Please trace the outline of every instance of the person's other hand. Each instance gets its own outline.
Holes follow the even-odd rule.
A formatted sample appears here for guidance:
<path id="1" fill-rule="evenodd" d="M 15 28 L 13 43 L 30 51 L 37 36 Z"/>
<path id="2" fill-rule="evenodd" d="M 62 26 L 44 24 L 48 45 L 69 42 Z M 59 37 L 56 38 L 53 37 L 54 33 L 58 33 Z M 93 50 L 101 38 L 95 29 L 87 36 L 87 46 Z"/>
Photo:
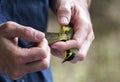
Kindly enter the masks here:
<path id="1" fill-rule="evenodd" d="M 76 48 L 78 49 L 78 53 L 76 57 L 70 62 L 77 63 L 75 62 L 83 60 L 86 56 L 90 46 L 94 38 L 94 35 L 91 22 L 88 10 L 88 7 L 87 0 L 68 0 L 70 1 L 66 0 L 57 0 L 57 13 L 58 21 L 61 26 L 70 24 L 70 22 L 73 26 L 75 33 L 72 40 L 71 40 L 64 42 L 57 42 L 55 43 L 51 46 L 52 50 L 52 54 L 56 56 L 64 58 L 63 57 L 63 53 L 64 51 L 69 49 L 72 48 Z"/>
<path id="2" fill-rule="evenodd" d="M 13 79 L 15 80 L 23 76 L 28 73 L 33 72 L 39 71 L 45 69 L 47 69 L 49 67 L 50 55 L 50 48 L 49 48 L 47 40 L 46 41 L 44 33 L 41 32 L 31 28 L 32 27 L 23 26 L 18 24 L 14 22 L 7 22 L 5 23 L 0 25 L 0 72 L 4 73 L 9 76 Z M 30 42 L 34 42 L 38 43 L 38 46 L 30 48 L 24 48 L 18 47 L 18 38 L 21 38 L 25 40 Z"/>

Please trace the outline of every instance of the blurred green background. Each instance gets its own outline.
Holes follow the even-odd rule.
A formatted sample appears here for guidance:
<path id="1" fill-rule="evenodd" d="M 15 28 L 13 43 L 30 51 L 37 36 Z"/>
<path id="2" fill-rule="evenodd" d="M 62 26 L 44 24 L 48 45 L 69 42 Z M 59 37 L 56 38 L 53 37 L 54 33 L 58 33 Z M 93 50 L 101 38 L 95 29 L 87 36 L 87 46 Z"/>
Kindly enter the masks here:
<path id="1" fill-rule="evenodd" d="M 95 39 L 92 44 L 88 53 L 88 55 L 85 60 L 76 64 L 67 63 L 61 64 L 62 59 L 55 57 L 52 56 L 51 62 L 51 66 L 53 75 L 54 82 L 120 82 L 120 5 L 120 0 L 92 0 L 92 2 L 90 10 L 91 18 L 95 35 Z M 49 18 L 49 26 L 48 31 L 58 30 L 59 28 L 59 26 L 55 17 L 50 11 Z"/>

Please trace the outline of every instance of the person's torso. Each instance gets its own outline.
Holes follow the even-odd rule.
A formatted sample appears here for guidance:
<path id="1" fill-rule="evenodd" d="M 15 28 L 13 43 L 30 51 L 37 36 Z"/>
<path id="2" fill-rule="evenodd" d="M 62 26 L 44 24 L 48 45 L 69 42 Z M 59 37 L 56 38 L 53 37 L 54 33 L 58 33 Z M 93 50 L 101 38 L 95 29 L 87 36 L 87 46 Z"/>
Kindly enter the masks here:
<path id="1" fill-rule="evenodd" d="M 10 21 L 14 21 L 20 24 L 30 26 L 36 29 L 43 31 L 45 31 L 45 27 L 47 26 L 47 22 L 48 6 L 48 0 L 0 0 L 0 15 L 2 15 L 2 19 L 4 19 L 0 21 L 3 22 L 10 20 Z"/>

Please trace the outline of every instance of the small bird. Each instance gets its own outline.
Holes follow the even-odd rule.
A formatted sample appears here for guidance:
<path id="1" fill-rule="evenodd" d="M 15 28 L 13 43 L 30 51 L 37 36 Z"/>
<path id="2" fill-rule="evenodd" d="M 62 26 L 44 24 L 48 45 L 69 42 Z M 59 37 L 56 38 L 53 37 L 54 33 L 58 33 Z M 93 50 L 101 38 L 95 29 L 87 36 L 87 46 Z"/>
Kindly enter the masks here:
<path id="1" fill-rule="evenodd" d="M 45 36 L 48 41 L 49 45 L 50 45 L 56 42 L 61 41 L 65 41 L 69 40 L 73 38 L 74 30 L 72 27 L 68 26 L 61 26 L 61 29 L 59 33 L 50 32 L 46 32 L 45 35 Z M 72 49 L 65 50 L 64 53 L 64 60 L 61 62 L 63 63 L 67 61 L 70 61 L 74 59 L 78 52 L 77 48 L 70 48 Z M 27 46 L 27 48 L 34 47 L 38 45 L 37 43 L 30 43 L 26 44 Z"/>
<path id="2" fill-rule="evenodd" d="M 71 48 L 71 49 L 66 50 L 64 53 L 65 58 L 64 59 L 62 62 L 63 63 L 67 61 L 70 61 L 74 59 L 78 52 L 79 51 L 75 48 Z"/>
<path id="3" fill-rule="evenodd" d="M 74 30 L 72 27 L 68 26 L 61 26 L 61 30 L 60 33 L 48 33 L 47 31 L 46 36 L 46 37 L 48 41 L 48 42 L 50 45 L 56 42 L 61 41 L 65 41 L 69 40 L 73 38 Z M 74 59 L 78 52 L 79 51 L 75 48 L 70 48 L 72 49 L 69 49 L 65 51 L 64 52 L 64 57 L 65 57 L 63 61 L 61 62 L 63 63 L 67 61 L 70 61 Z"/>

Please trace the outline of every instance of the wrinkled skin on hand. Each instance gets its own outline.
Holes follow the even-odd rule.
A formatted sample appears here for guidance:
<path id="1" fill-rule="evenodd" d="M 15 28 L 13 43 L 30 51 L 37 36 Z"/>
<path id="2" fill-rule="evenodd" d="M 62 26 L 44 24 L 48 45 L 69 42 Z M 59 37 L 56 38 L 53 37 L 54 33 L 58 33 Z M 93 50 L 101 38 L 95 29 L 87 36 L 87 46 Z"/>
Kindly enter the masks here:
<path id="1" fill-rule="evenodd" d="M 63 53 L 64 51 L 69 49 L 72 48 L 76 48 L 78 49 L 78 53 L 77 56 L 70 62 L 77 63 L 75 62 L 83 60 L 86 56 L 88 51 L 91 44 L 94 39 L 94 35 L 91 22 L 90 17 L 88 10 L 88 5 L 89 7 L 87 0 L 68 0 L 70 1 L 66 0 L 57 0 L 57 5 L 56 5 L 58 21 L 60 25 L 67 25 L 71 23 L 75 33 L 72 40 L 71 40 L 64 42 L 57 42 L 55 43 L 51 46 L 53 55 L 63 58 L 64 58 Z"/>
<path id="2" fill-rule="evenodd" d="M 0 72 L 4 73 L 9 76 L 13 79 L 15 80 L 23 76 L 28 73 L 33 72 L 39 71 L 45 69 L 47 69 L 49 67 L 50 55 L 50 48 L 49 48 L 47 40 L 46 41 L 44 33 L 41 32 L 34 29 L 30 27 L 20 25 L 14 22 L 12 22 L 10 21 L 0 25 Z M 18 38 L 21 38 L 25 40 L 31 42 L 35 42 L 39 44 L 35 47 L 29 48 L 24 48 L 18 47 Z M 47 49 L 47 53 L 46 51 Z"/>

